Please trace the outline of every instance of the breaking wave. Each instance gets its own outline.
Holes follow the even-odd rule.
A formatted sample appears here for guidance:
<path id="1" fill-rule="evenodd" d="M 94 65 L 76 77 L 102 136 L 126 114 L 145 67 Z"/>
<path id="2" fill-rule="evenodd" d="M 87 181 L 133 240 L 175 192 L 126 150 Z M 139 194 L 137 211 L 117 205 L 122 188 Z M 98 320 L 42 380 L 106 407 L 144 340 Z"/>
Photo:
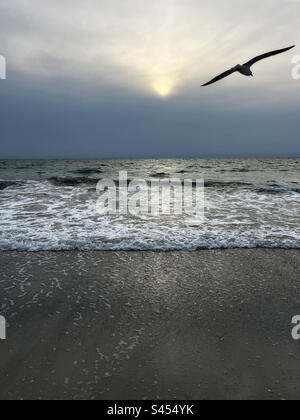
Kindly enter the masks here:
<path id="1" fill-rule="evenodd" d="M 211 249 L 220 248 L 291 248 L 300 249 L 300 209 L 299 160 L 241 160 L 133 161 L 94 161 L 78 163 L 78 161 L 29 161 L 25 163 L 6 161 L 0 161 L 0 250 L 36 251 L 83 250 L 138 250 L 159 251 Z M 168 179 L 205 179 L 205 222 L 200 225 L 187 217 L 170 215 L 156 218 L 151 216 L 138 217 L 131 215 L 107 216 L 97 214 L 96 209 L 97 198 L 96 185 L 103 178 L 112 178 L 119 186 L 118 172 L 128 170 L 128 183 L 133 179 L 145 179 L 150 186 L 151 180 Z"/>

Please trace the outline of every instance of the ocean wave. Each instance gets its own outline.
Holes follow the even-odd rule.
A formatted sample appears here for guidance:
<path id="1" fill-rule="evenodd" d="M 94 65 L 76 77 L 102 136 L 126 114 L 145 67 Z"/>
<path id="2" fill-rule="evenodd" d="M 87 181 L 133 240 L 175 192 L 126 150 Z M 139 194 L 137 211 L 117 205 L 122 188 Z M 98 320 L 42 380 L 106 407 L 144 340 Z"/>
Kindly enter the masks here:
<path id="1" fill-rule="evenodd" d="M 0 190 L 4 190 L 5 189 L 13 186 L 20 185 L 20 182 L 12 181 L 0 181 Z"/>
<path id="2" fill-rule="evenodd" d="M 250 172 L 250 170 L 245 168 L 240 168 L 242 169 L 236 168 L 233 169 L 229 172 L 240 173 L 245 173 Z"/>
<path id="3" fill-rule="evenodd" d="M 86 184 L 89 185 L 95 185 L 104 178 L 77 177 L 53 177 L 47 180 L 56 186 L 77 186 Z M 243 182 L 234 181 L 230 182 L 211 180 L 205 180 L 205 187 L 210 188 L 245 188 L 254 187 L 254 185 L 249 183 Z M 156 177 L 150 174 L 150 178 L 155 178 L 166 179 L 167 175 L 162 176 L 162 174 L 158 174 L 160 175 Z M 120 185 L 120 181 L 116 178 L 114 181 L 117 187 Z M 147 186 L 151 186 L 151 179 L 146 179 Z M 195 189 L 197 184 L 195 180 L 192 180 L 192 184 Z M 133 181 L 129 178 L 127 182 L 128 185 Z M 184 180 L 179 180 L 184 186 Z"/>
<path id="4" fill-rule="evenodd" d="M 261 195 L 273 195 L 296 194 L 300 194 L 300 185 L 290 186 L 286 186 L 278 184 L 256 185 L 248 182 L 236 181 L 224 181 L 209 179 L 211 180 L 204 180 L 205 188 L 212 190 L 214 189 L 226 191 L 227 189 L 239 191 L 240 190 L 247 190 L 253 193 Z M 34 180 L 0 180 L 0 191 L 17 187 L 26 186 L 30 187 L 33 185 L 45 184 L 45 182 L 50 182 L 55 187 L 68 187 L 91 186 L 96 188 L 97 183 L 105 177 L 100 177 L 98 178 L 85 176 L 79 177 L 61 177 L 57 176 L 46 179 Z M 152 177 L 145 180 L 145 181 L 149 188 L 151 185 L 151 179 L 153 179 L 153 175 L 150 176 Z M 119 179 L 115 179 L 114 182 L 117 187 L 119 187 L 120 183 Z M 197 185 L 196 180 L 192 180 L 192 185 L 194 189 Z M 132 179 L 127 179 L 127 186 L 132 182 Z M 183 186 L 184 184 L 184 179 L 180 180 Z M 161 177 L 161 179 L 165 179 L 165 177 Z"/>
<path id="5" fill-rule="evenodd" d="M 165 178 L 171 175 L 168 174 L 163 172 L 159 172 L 161 173 L 155 173 L 150 175 L 150 178 Z"/>
<path id="6" fill-rule="evenodd" d="M 165 242 L 133 240 L 121 241 L 117 243 L 106 241 L 97 241 L 93 242 L 88 240 L 74 240 L 64 241 L 60 240 L 34 241 L 25 237 L 15 241 L 0 240 L 0 251 L 18 251 L 22 252 L 59 251 L 138 251 L 161 252 L 184 251 L 192 251 L 222 249 L 251 249 L 255 248 L 276 249 L 300 249 L 300 241 L 295 241 L 286 239 L 270 240 L 256 240 L 241 238 L 230 238 L 208 239 L 190 242 L 177 241 L 174 237 L 172 241 Z"/>
<path id="7" fill-rule="evenodd" d="M 300 187 L 287 187 L 276 185 L 271 185 L 273 186 L 259 187 L 255 188 L 255 192 L 262 194 L 270 194 L 275 195 L 280 194 L 295 193 L 300 194 Z"/>
<path id="8" fill-rule="evenodd" d="M 100 174 L 104 171 L 102 171 L 98 169 L 92 169 L 87 168 L 85 169 L 79 169 L 73 172 L 75 174 L 85 175 L 98 174 L 96 173 Z"/>
<path id="9" fill-rule="evenodd" d="M 208 180 L 204 180 L 205 186 L 207 188 L 214 189 L 223 189 L 221 190 L 232 189 L 240 190 L 246 189 L 259 194 L 270 194 L 274 195 L 279 194 L 284 194 L 295 193 L 300 194 L 300 186 L 292 186 L 292 187 L 275 184 L 269 185 L 260 185 L 260 186 L 246 182 L 238 181 L 228 181 Z M 81 176 L 83 177 L 52 177 L 47 179 L 33 180 L 0 180 L 0 190 L 4 190 L 11 187 L 18 187 L 26 185 L 30 186 L 33 184 L 37 185 L 40 183 L 50 182 L 53 186 L 60 187 L 74 187 L 87 185 L 96 187 L 97 183 L 105 177 L 94 178 L 96 177 Z M 153 180 L 153 174 L 147 179 L 145 180 L 148 186 L 151 187 L 151 177 Z M 114 182 L 117 187 L 119 187 L 120 183 L 119 179 L 115 179 Z M 192 180 L 193 187 L 196 188 L 196 180 Z M 132 181 L 132 179 L 128 179 L 127 182 L 128 186 Z M 181 182 L 184 186 L 184 181 L 182 178 Z M 161 179 L 165 179 L 165 177 L 161 177 Z"/>
<path id="10" fill-rule="evenodd" d="M 95 185 L 99 182 L 100 179 L 91 178 L 87 177 L 53 177 L 48 179 L 49 182 L 56 186 L 70 186 L 70 187 L 74 186 L 83 185 L 81 184 Z"/>
<path id="11" fill-rule="evenodd" d="M 205 187 L 213 188 L 214 187 L 218 188 L 219 187 L 224 188 L 228 187 L 231 188 L 235 187 L 240 188 L 244 188 L 253 187 L 253 184 L 244 182 L 235 181 L 231 181 L 225 182 L 227 181 L 206 180 L 208 181 L 205 180 Z"/>

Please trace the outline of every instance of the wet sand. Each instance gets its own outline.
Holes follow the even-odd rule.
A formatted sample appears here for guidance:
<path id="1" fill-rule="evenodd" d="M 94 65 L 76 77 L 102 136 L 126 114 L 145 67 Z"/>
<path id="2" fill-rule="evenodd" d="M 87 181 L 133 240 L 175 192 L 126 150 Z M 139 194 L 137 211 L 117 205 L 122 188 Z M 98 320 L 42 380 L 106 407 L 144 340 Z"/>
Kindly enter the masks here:
<path id="1" fill-rule="evenodd" d="M 298 399 L 300 394 L 300 342 L 293 341 L 291 335 L 291 318 L 300 313 L 300 250 L 239 249 L 190 252 L 155 253 L 147 252 L 58 252 L 28 253 L 0 252 L 0 314 L 6 317 L 8 324 L 7 341 L 0 341 L 0 399 L 278 399 Z"/>

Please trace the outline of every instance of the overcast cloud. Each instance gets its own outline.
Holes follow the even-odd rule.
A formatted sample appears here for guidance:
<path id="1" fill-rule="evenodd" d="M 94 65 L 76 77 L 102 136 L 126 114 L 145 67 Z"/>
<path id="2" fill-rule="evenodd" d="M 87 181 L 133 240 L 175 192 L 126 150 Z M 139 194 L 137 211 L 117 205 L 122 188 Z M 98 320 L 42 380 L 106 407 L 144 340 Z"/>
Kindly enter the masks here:
<path id="1" fill-rule="evenodd" d="M 151 157 L 300 155 L 299 136 L 298 132 L 300 80 L 293 80 L 291 76 L 293 55 L 300 55 L 300 44 L 294 51 L 257 64 L 254 68 L 255 78 L 246 78 L 236 74 L 216 85 L 205 89 L 199 86 L 227 68 L 267 51 L 298 44 L 300 0 L 254 0 L 250 2 L 234 0 L 223 1 L 215 0 L 84 0 L 2 0 L 0 6 L 0 54 L 6 56 L 8 80 L 0 82 L 0 144 L 0 157 Z"/>

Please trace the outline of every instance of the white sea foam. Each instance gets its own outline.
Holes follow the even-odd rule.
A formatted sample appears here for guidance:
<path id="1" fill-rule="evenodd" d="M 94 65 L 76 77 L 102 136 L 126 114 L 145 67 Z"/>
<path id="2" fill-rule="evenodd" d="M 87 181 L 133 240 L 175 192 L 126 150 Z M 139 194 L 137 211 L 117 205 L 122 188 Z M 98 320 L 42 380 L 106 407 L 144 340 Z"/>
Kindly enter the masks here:
<path id="1" fill-rule="evenodd" d="M 24 250 L 28 251 L 51 250 L 167 250 L 194 250 L 202 248 L 269 247 L 300 248 L 300 192 L 297 187 L 243 184 L 231 183 L 225 184 L 221 182 L 210 183 L 206 190 L 206 216 L 205 223 L 201 225 L 195 224 L 192 219 L 182 216 L 138 217 L 130 216 L 100 216 L 95 210 L 97 198 L 96 187 L 93 183 L 75 182 L 73 186 L 69 183 L 48 181 L 26 181 L 22 180 L 6 186 L 0 193 L 0 250 Z"/>

